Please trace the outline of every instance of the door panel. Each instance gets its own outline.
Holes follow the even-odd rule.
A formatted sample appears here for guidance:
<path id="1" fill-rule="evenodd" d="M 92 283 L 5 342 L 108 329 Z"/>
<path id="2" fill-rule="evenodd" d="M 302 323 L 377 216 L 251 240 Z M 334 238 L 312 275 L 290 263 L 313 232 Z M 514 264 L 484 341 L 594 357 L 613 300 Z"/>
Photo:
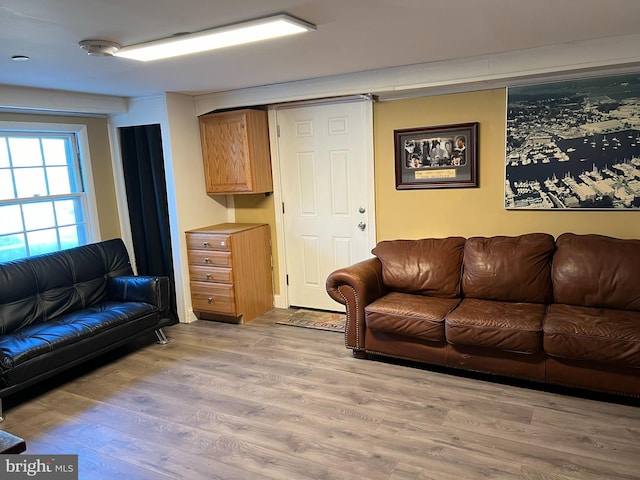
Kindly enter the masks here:
<path id="1" fill-rule="evenodd" d="M 276 112 L 279 131 L 278 146 L 283 209 L 285 261 L 288 278 L 287 296 L 289 305 L 338 311 L 342 308 L 326 294 L 325 278 L 334 270 L 369 257 L 374 236 L 368 231 L 374 220 L 371 170 L 373 166 L 371 143 L 370 101 L 359 101 L 281 108 Z"/>

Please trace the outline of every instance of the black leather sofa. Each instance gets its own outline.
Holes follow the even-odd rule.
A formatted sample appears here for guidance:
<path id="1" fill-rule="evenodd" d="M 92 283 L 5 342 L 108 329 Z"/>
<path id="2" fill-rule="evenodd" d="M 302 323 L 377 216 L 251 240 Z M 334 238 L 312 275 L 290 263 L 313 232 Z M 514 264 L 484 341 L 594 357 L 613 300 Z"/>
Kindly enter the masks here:
<path id="1" fill-rule="evenodd" d="M 155 331 L 161 344 L 168 340 L 160 328 L 176 323 L 176 319 L 169 318 L 169 281 L 168 277 L 134 276 L 126 248 L 121 239 L 114 239 L 52 253 L 41 255 L 0 264 L 0 422 L 2 418 L 2 399 L 18 391 L 115 348 L 141 335 Z"/>

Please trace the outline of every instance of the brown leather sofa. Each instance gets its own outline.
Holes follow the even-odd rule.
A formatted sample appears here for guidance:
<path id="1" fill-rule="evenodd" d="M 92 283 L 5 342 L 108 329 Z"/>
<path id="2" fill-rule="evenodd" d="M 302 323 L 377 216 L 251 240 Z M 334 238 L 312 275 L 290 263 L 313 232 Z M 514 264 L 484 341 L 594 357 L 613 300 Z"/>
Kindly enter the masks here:
<path id="1" fill-rule="evenodd" d="M 327 279 L 326 288 L 331 297 L 346 307 L 345 345 L 360 359 L 372 354 L 622 395 L 640 396 L 640 240 L 626 240 L 597 235 L 562 234 L 556 240 L 549 234 L 533 233 L 514 237 L 505 236 L 382 241 L 372 250 L 375 257 L 333 272 Z"/>

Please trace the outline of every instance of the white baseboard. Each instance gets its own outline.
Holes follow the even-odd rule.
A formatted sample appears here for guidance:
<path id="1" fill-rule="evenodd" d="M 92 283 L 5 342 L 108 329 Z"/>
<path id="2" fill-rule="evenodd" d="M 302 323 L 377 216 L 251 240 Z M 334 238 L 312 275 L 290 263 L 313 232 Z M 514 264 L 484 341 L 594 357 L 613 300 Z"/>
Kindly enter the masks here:
<path id="1" fill-rule="evenodd" d="M 288 306 L 285 301 L 285 300 L 282 296 L 278 295 L 274 295 L 274 306 L 277 308 L 288 308 Z"/>

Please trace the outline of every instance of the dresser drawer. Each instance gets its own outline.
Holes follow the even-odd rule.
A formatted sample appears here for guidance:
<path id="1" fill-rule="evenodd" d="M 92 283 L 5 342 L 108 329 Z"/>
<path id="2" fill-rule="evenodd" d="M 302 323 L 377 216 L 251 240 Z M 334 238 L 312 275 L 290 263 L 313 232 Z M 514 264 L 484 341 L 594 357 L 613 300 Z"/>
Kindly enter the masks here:
<path id="1" fill-rule="evenodd" d="M 187 249 L 206 250 L 231 251 L 231 236 L 223 234 L 213 234 L 189 233 L 187 236 Z"/>
<path id="2" fill-rule="evenodd" d="M 189 265 L 213 266 L 224 267 L 231 267 L 231 252 L 213 251 L 191 250 L 188 253 Z"/>
<path id="3" fill-rule="evenodd" d="M 210 284 L 199 282 L 191 282 L 191 288 L 192 306 L 194 311 L 217 313 L 232 315 L 237 315 L 235 301 L 234 289 L 232 285 L 216 284 Z"/>
<path id="4" fill-rule="evenodd" d="M 272 280 L 273 272 L 270 237 L 270 228 L 268 224 L 241 223 L 224 223 L 199 228 L 185 232 L 193 312 L 199 319 L 243 323 L 250 321 L 273 308 L 273 295 Z"/>
<path id="5" fill-rule="evenodd" d="M 231 268 L 211 267 L 199 266 L 190 264 L 189 271 L 191 281 L 198 282 L 209 282 L 231 284 L 233 283 L 233 276 Z"/>

